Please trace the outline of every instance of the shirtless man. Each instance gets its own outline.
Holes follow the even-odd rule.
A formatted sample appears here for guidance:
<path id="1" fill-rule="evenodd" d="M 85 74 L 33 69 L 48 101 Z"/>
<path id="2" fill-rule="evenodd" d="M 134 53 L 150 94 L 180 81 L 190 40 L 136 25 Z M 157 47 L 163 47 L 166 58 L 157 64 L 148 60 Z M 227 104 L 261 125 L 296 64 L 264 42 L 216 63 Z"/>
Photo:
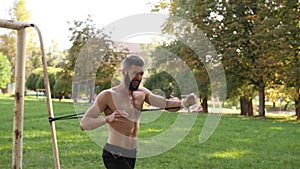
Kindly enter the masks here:
<path id="1" fill-rule="evenodd" d="M 80 126 L 81 130 L 91 130 L 104 125 L 108 123 L 108 139 L 106 144 L 104 147 L 102 157 L 106 168 L 111 169 L 133 169 L 135 164 L 136 156 L 137 135 L 139 127 L 140 114 L 142 109 L 143 103 L 145 102 L 153 106 L 168 109 L 166 110 L 174 112 L 182 109 L 180 108 L 196 104 L 196 99 L 194 94 L 187 95 L 186 99 L 180 100 L 169 100 L 157 95 L 155 95 L 150 91 L 144 87 L 139 87 L 144 71 L 144 63 L 142 59 L 137 56 L 127 56 L 122 63 L 122 80 L 120 85 L 111 88 L 103 91 L 98 95 L 94 103 L 87 111 L 81 121 Z M 104 115 L 101 119 L 99 116 L 104 111 Z"/>

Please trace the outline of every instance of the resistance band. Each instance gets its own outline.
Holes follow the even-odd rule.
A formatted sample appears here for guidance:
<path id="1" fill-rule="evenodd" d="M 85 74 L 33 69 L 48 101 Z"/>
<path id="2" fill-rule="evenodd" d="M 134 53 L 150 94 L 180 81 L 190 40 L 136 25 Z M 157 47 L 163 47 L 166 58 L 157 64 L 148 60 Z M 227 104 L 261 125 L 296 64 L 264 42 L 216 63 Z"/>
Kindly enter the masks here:
<path id="1" fill-rule="evenodd" d="M 64 120 L 75 119 L 83 117 L 83 115 L 86 113 L 84 112 L 82 113 L 78 113 L 64 116 L 58 117 L 52 118 L 54 117 L 49 117 L 49 122 L 52 122 L 58 120 Z M 169 107 L 167 108 L 161 108 L 145 109 L 140 110 L 143 111 L 155 111 L 164 110 L 175 109 L 179 109 L 183 107 Z"/>

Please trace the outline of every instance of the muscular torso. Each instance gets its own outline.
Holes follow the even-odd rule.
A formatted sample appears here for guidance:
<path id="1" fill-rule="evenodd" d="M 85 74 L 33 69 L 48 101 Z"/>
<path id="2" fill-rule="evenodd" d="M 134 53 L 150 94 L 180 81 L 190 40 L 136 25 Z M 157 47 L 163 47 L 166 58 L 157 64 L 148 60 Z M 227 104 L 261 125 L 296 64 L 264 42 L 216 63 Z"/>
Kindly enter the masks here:
<path id="1" fill-rule="evenodd" d="M 116 121 L 113 122 L 108 125 L 109 134 L 108 143 L 128 149 L 132 149 L 136 148 L 136 142 L 137 134 L 139 126 L 140 115 L 145 98 L 145 92 L 138 90 L 134 91 L 130 94 L 126 93 L 126 94 L 118 92 L 117 89 L 110 89 L 110 97 L 108 101 L 108 105 L 104 112 L 106 116 L 112 114 L 116 110 L 121 110 L 126 111 L 129 115 L 127 118 L 121 117 Z"/>

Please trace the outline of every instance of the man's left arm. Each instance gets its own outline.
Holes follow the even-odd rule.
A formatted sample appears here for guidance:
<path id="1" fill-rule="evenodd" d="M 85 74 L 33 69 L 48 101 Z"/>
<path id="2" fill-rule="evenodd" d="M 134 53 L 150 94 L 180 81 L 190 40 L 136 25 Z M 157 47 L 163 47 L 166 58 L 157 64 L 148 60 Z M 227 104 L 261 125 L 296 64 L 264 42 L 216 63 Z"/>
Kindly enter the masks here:
<path id="1" fill-rule="evenodd" d="M 166 110 L 171 112 L 175 112 L 181 109 L 182 108 L 194 105 L 194 103 L 195 105 L 197 100 L 195 94 L 192 93 L 188 95 L 183 99 L 181 100 L 165 99 L 164 97 L 157 95 L 153 94 L 152 92 L 145 88 L 143 89 L 147 92 L 146 93 L 145 101 L 149 104 L 153 106 L 166 109 Z"/>
<path id="2" fill-rule="evenodd" d="M 180 100 L 166 99 L 166 110 L 173 112 L 180 110 L 182 108 L 188 107 L 196 104 L 197 101 L 196 96 L 196 95 L 192 93 L 188 95 L 185 98 Z M 173 107 L 176 107 L 174 110 Z"/>

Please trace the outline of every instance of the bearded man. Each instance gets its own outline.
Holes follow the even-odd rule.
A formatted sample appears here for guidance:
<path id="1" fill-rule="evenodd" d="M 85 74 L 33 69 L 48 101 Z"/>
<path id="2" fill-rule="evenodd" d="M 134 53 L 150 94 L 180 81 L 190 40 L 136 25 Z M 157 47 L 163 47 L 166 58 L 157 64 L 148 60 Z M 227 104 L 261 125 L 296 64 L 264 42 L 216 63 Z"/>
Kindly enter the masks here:
<path id="1" fill-rule="evenodd" d="M 162 96 L 156 95 L 146 88 L 140 86 L 144 72 L 144 62 L 140 57 L 131 55 L 125 58 L 122 63 L 122 80 L 119 85 L 103 91 L 97 96 L 94 103 L 86 112 L 80 123 L 81 130 L 92 130 L 104 125 L 107 124 L 108 128 L 108 140 L 104 147 L 102 156 L 106 169 L 133 169 L 135 165 L 137 149 L 136 150 L 137 140 L 137 135 L 139 128 L 140 116 L 144 102 L 156 107 L 163 108 L 169 111 L 174 112 L 179 110 L 183 107 L 185 107 L 196 104 L 196 98 L 194 94 L 189 94 L 183 100 L 166 99 Z M 100 117 L 98 116 L 103 112 L 104 116 Z"/>

